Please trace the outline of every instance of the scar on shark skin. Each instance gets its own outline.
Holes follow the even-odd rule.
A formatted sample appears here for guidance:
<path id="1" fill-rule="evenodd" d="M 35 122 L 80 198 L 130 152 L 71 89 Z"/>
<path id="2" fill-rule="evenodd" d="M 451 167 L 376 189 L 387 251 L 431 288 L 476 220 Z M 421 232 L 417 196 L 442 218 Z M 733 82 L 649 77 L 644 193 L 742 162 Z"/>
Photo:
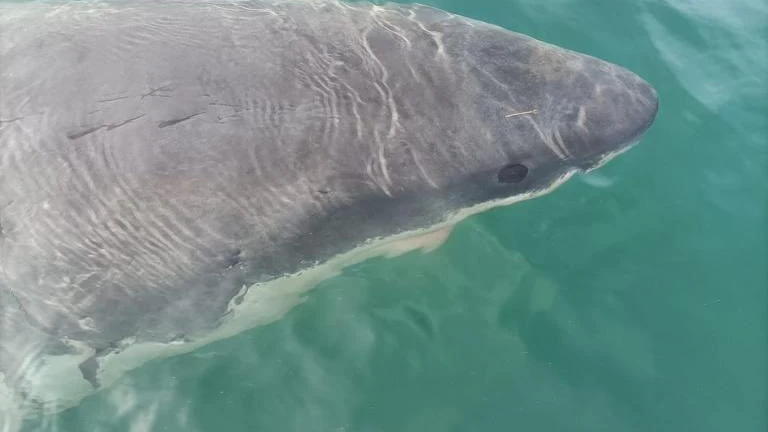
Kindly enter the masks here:
<path id="1" fill-rule="evenodd" d="M 508 114 L 503 117 L 508 118 L 515 117 L 523 115 L 532 114 L 537 114 L 537 109 L 533 109 L 527 111 L 509 114 Z"/>

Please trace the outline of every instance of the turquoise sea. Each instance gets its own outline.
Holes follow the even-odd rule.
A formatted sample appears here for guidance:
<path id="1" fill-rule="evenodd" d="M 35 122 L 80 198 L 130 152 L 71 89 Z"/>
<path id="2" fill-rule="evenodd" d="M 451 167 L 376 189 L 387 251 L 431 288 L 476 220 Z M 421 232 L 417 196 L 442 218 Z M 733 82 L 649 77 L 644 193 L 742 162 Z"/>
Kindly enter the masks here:
<path id="1" fill-rule="evenodd" d="M 657 121 L 637 147 L 591 175 L 578 177 L 548 196 L 476 216 L 460 224 L 445 245 L 431 254 L 412 253 L 393 259 L 375 259 L 355 266 L 311 292 L 306 302 L 279 321 L 182 356 L 153 362 L 131 373 L 115 387 L 86 399 L 79 407 L 24 426 L 26 431 L 354 432 L 663 431 L 763 432 L 767 430 L 768 344 L 767 254 L 768 232 L 768 4 L 763 0 L 439 0 L 426 3 L 626 66 L 654 84 L 662 104 Z"/>

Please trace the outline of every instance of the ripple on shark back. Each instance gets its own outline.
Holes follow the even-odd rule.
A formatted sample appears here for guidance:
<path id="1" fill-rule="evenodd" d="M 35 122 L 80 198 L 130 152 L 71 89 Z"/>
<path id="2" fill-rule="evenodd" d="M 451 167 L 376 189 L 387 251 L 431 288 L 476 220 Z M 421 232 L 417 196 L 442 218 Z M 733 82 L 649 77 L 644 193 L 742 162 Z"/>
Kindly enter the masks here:
<path id="1" fill-rule="evenodd" d="M 0 165 L 0 323 L 0 385 L 5 387 L 2 405 L 55 410 L 69 407 L 151 359 L 183 353 L 274 320 L 299 303 L 303 292 L 348 266 L 374 256 L 393 256 L 415 249 L 432 250 L 446 239 L 452 226 L 470 215 L 548 193 L 577 172 L 593 170 L 632 146 L 652 123 L 657 110 L 657 94 L 647 82 L 621 67 L 485 23 L 424 6 L 349 4 L 335 1 L 135 2 L 12 4 L 0 5 L 0 74 Z"/>

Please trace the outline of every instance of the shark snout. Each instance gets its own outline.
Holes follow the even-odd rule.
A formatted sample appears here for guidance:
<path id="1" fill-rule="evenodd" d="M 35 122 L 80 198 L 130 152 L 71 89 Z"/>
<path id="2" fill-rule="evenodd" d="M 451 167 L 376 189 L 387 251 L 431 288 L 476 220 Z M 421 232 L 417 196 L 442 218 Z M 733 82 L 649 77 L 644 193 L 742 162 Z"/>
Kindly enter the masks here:
<path id="1" fill-rule="evenodd" d="M 586 63 L 581 73 L 590 76 L 589 85 L 578 86 L 572 89 L 575 93 L 568 108 L 564 109 L 564 114 L 558 121 L 558 128 L 573 165 L 582 170 L 594 169 L 638 142 L 654 121 L 658 110 L 659 102 L 656 90 L 645 80 L 629 70 L 594 59 Z"/>

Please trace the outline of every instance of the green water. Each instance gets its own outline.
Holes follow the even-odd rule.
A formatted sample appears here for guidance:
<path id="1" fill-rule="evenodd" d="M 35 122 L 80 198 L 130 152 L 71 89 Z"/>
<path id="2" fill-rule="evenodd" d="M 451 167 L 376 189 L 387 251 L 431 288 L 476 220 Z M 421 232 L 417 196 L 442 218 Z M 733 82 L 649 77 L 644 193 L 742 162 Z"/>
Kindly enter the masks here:
<path id="1" fill-rule="evenodd" d="M 29 426 L 26 430 L 99 431 L 274 431 L 278 432 L 503 431 L 766 431 L 767 399 L 766 203 L 768 199 L 768 4 L 763 0 L 445 0 L 428 3 L 626 66 L 653 83 L 661 97 L 659 118 L 640 145 L 588 178 L 576 178 L 549 196 L 477 216 L 459 225 L 445 246 L 434 253 L 368 261 L 317 287 L 305 303 L 278 322 L 184 356 L 154 362 L 132 373 L 112 390 L 90 397 L 79 407 Z"/>

